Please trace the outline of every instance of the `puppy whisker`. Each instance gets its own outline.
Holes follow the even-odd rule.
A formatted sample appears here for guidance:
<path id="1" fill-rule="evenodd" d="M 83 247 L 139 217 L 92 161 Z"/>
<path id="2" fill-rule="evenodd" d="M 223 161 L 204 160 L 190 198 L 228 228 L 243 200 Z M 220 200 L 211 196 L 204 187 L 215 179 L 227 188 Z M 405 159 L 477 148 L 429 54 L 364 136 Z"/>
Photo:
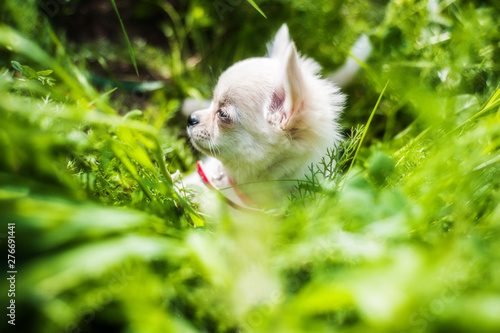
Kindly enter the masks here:
<path id="1" fill-rule="evenodd" d="M 214 149 L 213 154 L 214 152 L 214 156 L 216 152 L 215 151 L 216 148 L 219 154 L 221 153 L 220 149 L 213 138 L 211 138 L 212 145 Z"/>

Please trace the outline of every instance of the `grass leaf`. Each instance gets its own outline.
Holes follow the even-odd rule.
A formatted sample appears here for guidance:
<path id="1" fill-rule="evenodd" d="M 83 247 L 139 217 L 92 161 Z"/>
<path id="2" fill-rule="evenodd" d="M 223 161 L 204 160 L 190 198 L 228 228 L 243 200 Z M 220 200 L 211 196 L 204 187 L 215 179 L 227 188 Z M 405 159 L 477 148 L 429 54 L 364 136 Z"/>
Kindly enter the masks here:
<path id="1" fill-rule="evenodd" d="M 267 19 L 267 17 L 264 13 L 253 0 L 247 0 L 247 2 L 255 8 L 263 17 Z"/>
<path id="2" fill-rule="evenodd" d="M 110 0 L 112 4 L 120 23 L 126 42 L 127 46 L 131 59 L 133 65 L 136 72 L 137 76 L 139 75 L 135 55 L 131 44 L 127 33 L 125 27 L 121 18 L 115 2 L 114 0 Z"/>
<path id="3" fill-rule="evenodd" d="M 371 123 L 375 113 L 386 90 L 390 81 L 388 80 L 381 93 L 380 94 L 375 106 L 374 107 L 365 126 L 365 128 L 356 150 L 351 164 L 347 172 L 347 176 L 349 174 L 352 167 L 355 163 L 357 156 Z"/>

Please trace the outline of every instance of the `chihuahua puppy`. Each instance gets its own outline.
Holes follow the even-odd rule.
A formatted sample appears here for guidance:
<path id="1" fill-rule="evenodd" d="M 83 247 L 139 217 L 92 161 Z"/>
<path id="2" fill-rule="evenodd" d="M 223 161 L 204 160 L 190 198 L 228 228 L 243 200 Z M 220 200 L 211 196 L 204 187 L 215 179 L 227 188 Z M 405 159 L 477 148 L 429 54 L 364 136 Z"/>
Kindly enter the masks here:
<path id="1" fill-rule="evenodd" d="M 270 180 L 298 179 L 303 177 L 309 165 L 319 161 L 326 152 L 328 147 L 332 147 L 342 139 L 341 131 L 338 121 L 342 111 L 345 98 L 336 85 L 319 76 L 320 66 L 314 61 L 298 54 L 294 42 L 290 39 L 288 27 L 284 24 L 277 33 L 274 39 L 268 46 L 268 56 L 243 60 L 228 68 L 220 77 L 214 91 L 212 100 L 208 108 L 192 113 L 188 119 L 188 135 L 193 146 L 200 151 L 212 157 L 198 166 L 198 170 L 204 183 L 215 188 L 228 187 L 238 187 L 237 196 L 244 201 L 254 201 L 260 195 L 254 192 L 249 195 L 252 200 L 243 200 L 248 195 L 245 184 L 263 182 Z M 192 184 L 192 177 L 186 181 Z"/>

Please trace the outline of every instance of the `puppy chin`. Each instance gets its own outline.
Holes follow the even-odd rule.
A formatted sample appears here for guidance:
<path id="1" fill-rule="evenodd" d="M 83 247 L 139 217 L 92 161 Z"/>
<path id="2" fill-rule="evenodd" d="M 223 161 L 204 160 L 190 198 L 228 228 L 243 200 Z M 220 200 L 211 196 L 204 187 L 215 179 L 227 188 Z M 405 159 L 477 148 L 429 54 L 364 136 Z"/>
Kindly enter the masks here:
<path id="1" fill-rule="evenodd" d="M 194 137 L 194 136 L 190 134 L 189 137 L 190 137 L 190 141 L 194 148 L 206 155 L 215 157 L 215 152 L 210 150 L 208 141 L 204 139 L 198 139 Z"/>

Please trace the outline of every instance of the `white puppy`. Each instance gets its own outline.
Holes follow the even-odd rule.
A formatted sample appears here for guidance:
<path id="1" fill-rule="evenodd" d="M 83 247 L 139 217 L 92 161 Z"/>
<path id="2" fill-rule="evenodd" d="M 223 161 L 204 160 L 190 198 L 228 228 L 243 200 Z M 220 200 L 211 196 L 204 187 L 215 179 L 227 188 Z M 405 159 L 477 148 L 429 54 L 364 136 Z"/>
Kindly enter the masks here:
<path id="1" fill-rule="evenodd" d="M 188 134 L 194 147 L 213 158 L 198 164 L 199 175 L 188 176 L 187 183 L 192 183 L 195 178 L 203 180 L 207 185 L 217 188 L 233 187 L 237 193 L 230 201 L 242 201 L 244 205 L 266 195 L 248 189 L 244 184 L 275 180 L 302 178 L 311 162 L 318 162 L 325 153 L 328 147 L 332 147 L 342 139 L 338 120 L 343 108 L 345 97 L 333 83 L 322 78 L 318 74 L 320 67 L 316 62 L 300 55 L 289 35 L 288 26 L 282 25 L 273 42 L 268 45 L 268 57 L 252 58 L 234 64 L 221 75 L 215 88 L 210 106 L 206 109 L 192 113 L 188 120 Z"/>

